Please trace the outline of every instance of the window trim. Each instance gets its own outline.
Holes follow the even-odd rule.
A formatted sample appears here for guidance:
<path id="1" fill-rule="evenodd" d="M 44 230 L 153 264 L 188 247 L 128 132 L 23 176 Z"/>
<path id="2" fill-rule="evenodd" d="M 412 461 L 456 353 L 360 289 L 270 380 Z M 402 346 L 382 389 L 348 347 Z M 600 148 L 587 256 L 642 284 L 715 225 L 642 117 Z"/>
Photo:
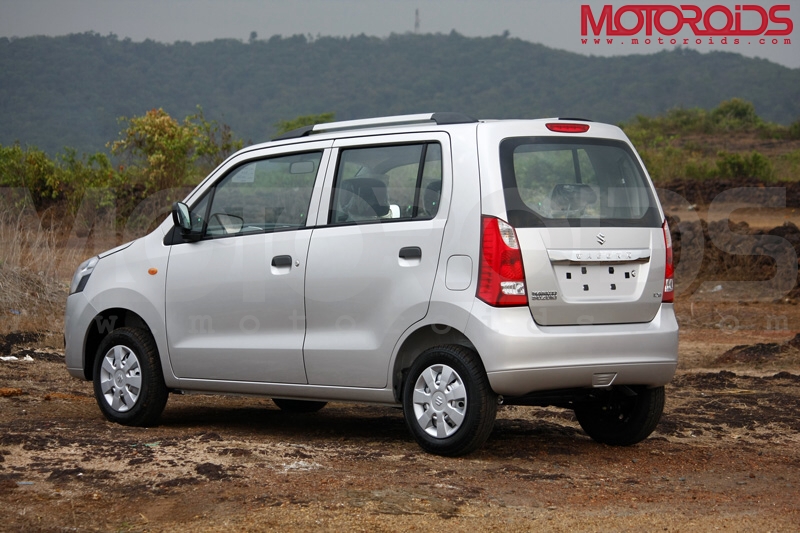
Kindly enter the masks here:
<path id="1" fill-rule="evenodd" d="M 332 167 L 331 187 L 329 193 L 329 199 L 324 226 L 329 227 L 343 227 L 357 225 L 408 222 L 431 220 L 435 218 L 441 209 L 441 202 L 436 214 L 432 216 L 418 217 L 421 188 L 424 174 L 428 148 L 431 144 L 438 144 L 440 153 L 440 167 L 442 190 L 444 189 L 445 175 L 445 151 L 443 146 L 444 142 L 440 139 L 427 137 L 416 140 L 406 140 L 397 142 L 352 144 L 337 146 L 336 163 Z M 335 203 L 338 199 L 337 195 L 339 179 L 339 169 L 342 162 L 343 153 L 348 150 L 377 149 L 403 146 L 421 146 L 420 157 L 418 165 L 412 217 L 398 218 L 382 218 L 341 222 L 334 221 Z"/>
<path id="2" fill-rule="evenodd" d="M 317 216 L 311 216 L 316 210 L 313 206 L 315 195 L 321 187 L 324 180 L 329 151 L 329 142 L 326 146 L 314 148 L 309 147 L 305 149 L 294 151 L 283 150 L 279 152 L 263 154 L 242 159 L 224 169 L 222 173 L 207 185 L 196 199 L 192 199 L 192 203 L 189 207 L 190 212 L 208 197 L 208 201 L 203 218 L 203 227 L 199 241 L 209 241 L 228 238 L 268 234 L 313 228 L 310 221 Z M 272 159 L 277 159 L 285 157 L 300 156 L 305 154 L 319 154 L 318 168 L 316 169 L 307 211 L 306 225 L 302 226 L 279 228 L 265 228 L 260 231 L 246 232 L 227 235 L 208 235 L 207 230 L 211 209 L 219 184 L 239 169 L 249 164 Z"/>

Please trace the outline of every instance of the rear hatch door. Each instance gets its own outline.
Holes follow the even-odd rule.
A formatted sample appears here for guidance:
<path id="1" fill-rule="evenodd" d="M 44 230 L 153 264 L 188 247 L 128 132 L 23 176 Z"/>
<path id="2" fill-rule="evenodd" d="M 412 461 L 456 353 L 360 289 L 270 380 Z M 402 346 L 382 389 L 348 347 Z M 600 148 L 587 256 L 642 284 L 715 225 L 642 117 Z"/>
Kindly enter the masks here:
<path id="1" fill-rule="evenodd" d="M 515 227 L 523 258 L 530 308 L 535 321 L 542 325 L 614 324 L 652 321 L 659 309 L 664 285 L 665 247 L 661 214 L 652 186 L 631 146 L 623 140 L 562 135 L 507 138 L 500 143 L 501 168 L 508 221 Z"/>

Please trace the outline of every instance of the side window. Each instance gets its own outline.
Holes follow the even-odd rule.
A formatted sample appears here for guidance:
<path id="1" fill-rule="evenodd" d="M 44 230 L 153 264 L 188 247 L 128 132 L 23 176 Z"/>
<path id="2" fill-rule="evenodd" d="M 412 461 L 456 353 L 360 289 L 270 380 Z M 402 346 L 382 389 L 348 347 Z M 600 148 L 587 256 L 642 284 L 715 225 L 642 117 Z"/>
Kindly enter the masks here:
<path id="1" fill-rule="evenodd" d="M 193 213 L 200 213 L 203 205 L 211 199 L 204 218 L 205 236 L 213 237 L 289 229 L 305 226 L 311 196 L 321 157 L 321 151 L 252 161 L 236 168 L 224 177 L 194 209 Z"/>
<path id="2" fill-rule="evenodd" d="M 329 223 L 334 224 L 344 224 L 360 222 L 380 222 L 397 220 L 430 219 L 438 212 L 442 181 L 442 165 L 441 146 L 436 142 L 406 145 L 378 146 L 363 148 L 343 149 L 340 154 L 335 181 Z"/>

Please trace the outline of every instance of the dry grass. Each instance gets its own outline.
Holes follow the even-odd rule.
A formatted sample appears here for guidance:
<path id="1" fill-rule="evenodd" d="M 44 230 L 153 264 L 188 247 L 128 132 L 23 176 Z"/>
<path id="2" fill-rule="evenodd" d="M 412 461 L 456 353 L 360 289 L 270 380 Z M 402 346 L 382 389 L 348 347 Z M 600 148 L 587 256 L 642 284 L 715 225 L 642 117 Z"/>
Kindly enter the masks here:
<path id="1" fill-rule="evenodd" d="M 72 273 L 81 259 L 81 249 L 63 246 L 69 229 L 54 220 L 42 225 L 37 215 L 28 209 L 6 209 L 0 212 L 0 334 L 18 331 L 38 332 L 45 335 L 45 343 L 52 346 L 60 346 L 63 327 L 63 313 Z"/>
<path id="2" fill-rule="evenodd" d="M 31 206 L 30 197 L 13 190 L 0 191 L 0 335 L 16 332 L 42 333 L 44 345 L 57 348 L 63 346 L 64 311 L 72 275 L 79 264 L 87 258 L 145 234 L 164 219 L 169 210 L 172 191 L 164 191 L 143 201 L 135 208 L 121 229 L 117 224 L 115 209 L 102 205 L 102 198 L 85 198 L 76 217 L 63 216 L 64 206 L 57 206 L 37 214 Z"/>
<path id="3" fill-rule="evenodd" d="M 41 335 L 43 346 L 61 348 L 63 341 L 64 311 L 70 281 L 76 267 L 84 259 L 144 234 L 163 219 L 166 202 L 158 198 L 136 210 L 135 223 L 126 224 L 123 230 L 118 230 L 113 215 L 99 215 L 100 209 L 86 208 L 75 220 L 58 216 L 54 209 L 37 215 L 31 208 L 19 208 L 20 203 L 9 202 L 0 196 L 0 336 L 15 332 L 27 332 Z M 754 259 L 763 260 L 766 255 L 728 256 L 718 251 L 698 229 L 706 244 L 700 253 L 705 258 L 704 267 L 696 272 L 692 281 L 696 286 L 679 291 L 679 304 L 691 301 L 693 308 L 681 311 L 681 326 L 686 330 L 696 327 L 717 330 L 734 314 L 737 326 L 757 331 L 767 328 L 773 334 L 771 321 L 786 318 L 786 327 L 796 328 L 795 314 L 788 311 L 793 307 L 770 308 L 746 307 L 735 312 L 726 307 L 725 315 L 696 313 L 694 305 L 704 301 L 713 302 L 718 295 L 730 303 L 732 295 L 727 291 L 732 285 L 724 280 L 748 280 L 767 279 L 774 274 L 774 265 L 755 264 Z M 760 227 L 771 228 L 797 218 L 794 210 L 773 211 L 758 222 Z M 727 290 L 711 294 L 693 294 L 700 281 L 718 280 Z M 746 302 L 758 299 L 752 294 L 739 300 Z M 735 269 L 728 268 L 727 260 L 736 260 Z M 757 308 L 752 324 L 746 321 Z M 793 293 L 790 304 L 796 301 Z"/>

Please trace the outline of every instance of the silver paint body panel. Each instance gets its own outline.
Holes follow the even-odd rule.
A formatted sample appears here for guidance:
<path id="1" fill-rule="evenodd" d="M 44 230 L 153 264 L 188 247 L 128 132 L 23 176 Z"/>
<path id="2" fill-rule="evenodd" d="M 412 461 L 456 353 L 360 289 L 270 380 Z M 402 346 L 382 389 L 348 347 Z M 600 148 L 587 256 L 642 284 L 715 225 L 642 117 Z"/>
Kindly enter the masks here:
<path id="1" fill-rule="evenodd" d="M 664 243 L 660 228 L 613 228 L 519 229 L 528 292 L 543 295 L 543 299 L 530 298 L 530 307 L 492 308 L 476 298 L 483 215 L 507 218 L 497 148 L 503 137 L 549 135 L 542 120 L 489 122 L 449 125 L 414 125 L 338 131 L 250 147 L 229 158 L 185 199 L 190 206 L 236 164 L 261 157 L 314 149 L 325 151 L 311 198 L 307 227 L 296 230 L 165 246 L 163 237 L 173 228 L 171 219 L 127 247 L 100 259 L 83 292 L 69 295 L 65 323 L 67 368 L 72 376 L 85 378 L 86 340 L 100 313 L 121 308 L 140 317 L 154 336 L 169 389 L 308 399 L 398 404 L 398 381 L 414 357 L 437 342 L 458 342 L 477 350 L 496 393 L 511 396 L 542 390 L 596 386 L 606 383 L 658 386 L 669 382 L 677 365 L 678 326 L 672 307 L 653 295 L 663 289 Z M 343 147 L 423 141 L 442 143 L 443 179 L 439 211 L 433 219 L 335 226 L 326 223 L 338 150 Z M 593 285 L 605 283 L 613 257 L 577 258 L 574 253 L 599 253 L 601 249 L 633 254 L 620 264 L 637 271 L 635 278 L 612 294 L 605 288 L 589 295 L 565 282 L 567 269 L 588 263 Z M 591 135 L 628 141 L 618 128 L 592 123 Z M 421 248 L 421 259 L 400 259 L 398 249 L 413 246 Z M 275 269 L 269 261 L 280 255 L 291 255 L 292 266 Z M 606 243 L 599 244 L 597 234 L 602 231 Z"/>

